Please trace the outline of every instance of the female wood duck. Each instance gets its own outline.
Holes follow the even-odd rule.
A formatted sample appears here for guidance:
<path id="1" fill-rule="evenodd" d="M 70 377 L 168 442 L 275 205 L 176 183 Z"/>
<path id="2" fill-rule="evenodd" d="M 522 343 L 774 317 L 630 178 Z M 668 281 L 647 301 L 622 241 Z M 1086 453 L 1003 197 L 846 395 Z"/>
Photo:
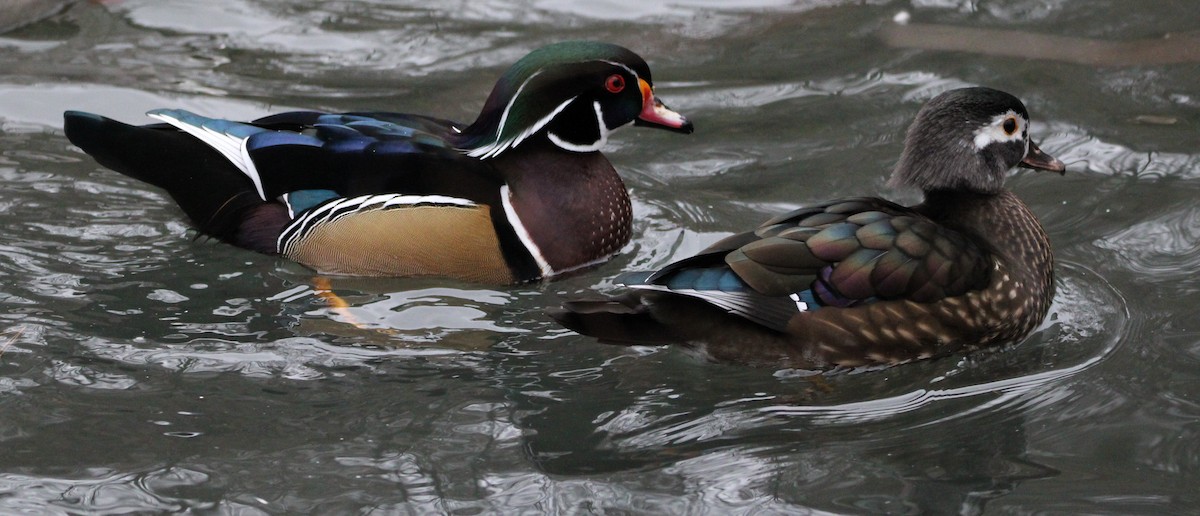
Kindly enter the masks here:
<path id="1" fill-rule="evenodd" d="M 878 198 L 848 198 L 799 209 L 767 221 L 756 230 L 727 237 L 698 254 L 651 273 L 630 273 L 617 280 L 632 289 L 625 295 L 598 300 L 569 301 L 549 314 L 570 329 L 617 344 L 681 343 L 713 360 L 812 369 L 885 365 L 932 357 L 1024 338 L 1045 318 L 1053 296 L 1053 257 L 1046 233 L 1029 209 L 1003 185 L 1006 174 L 1016 165 L 1064 173 L 1065 164 L 1041 151 L 1028 137 L 1029 118 L 1025 106 L 1011 94 L 977 86 L 945 92 L 925 104 L 908 130 L 905 147 L 891 179 L 892 185 L 918 187 L 925 193 L 924 203 L 909 208 Z"/>
<path id="2" fill-rule="evenodd" d="M 631 206 L 623 182 L 600 151 L 612 130 L 632 124 L 690 133 L 694 126 L 681 115 L 667 108 L 654 94 L 650 70 L 643 58 L 620 46 L 594 42 L 565 42 L 538 49 L 516 62 L 497 82 L 477 119 L 469 125 L 413 114 L 288 112 L 245 123 L 207 118 L 182 110 L 153 110 L 148 115 L 166 123 L 136 127 L 88 113 L 68 111 L 64 118 L 67 137 L 104 166 L 167 190 L 201 232 L 248 249 L 282 255 L 323 273 L 384 276 L 440 276 L 487 283 L 511 283 L 546 278 L 604 261 L 630 240 Z"/>

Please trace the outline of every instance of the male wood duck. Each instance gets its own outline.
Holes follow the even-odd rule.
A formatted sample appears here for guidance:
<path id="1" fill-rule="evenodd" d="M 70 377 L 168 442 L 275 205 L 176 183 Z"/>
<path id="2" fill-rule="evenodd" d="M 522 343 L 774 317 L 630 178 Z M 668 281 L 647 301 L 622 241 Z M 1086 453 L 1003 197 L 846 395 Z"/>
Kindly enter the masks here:
<path id="1" fill-rule="evenodd" d="M 165 123 L 138 127 L 80 111 L 64 113 L 67 138 L 108 168 L 167 190 L 200 231 L 246 249 L 285 256 L 323 273 L 378 276 L 437 276 L 499 284 L 547 278 L 601 262 L 617 252 L 630 240 L 632 208 L 622 180 L 600 151 L 613 130 L 631 124 L 690 133 L 694 126 L 655 97 L 650 69 L 643 59 L 624 47 L 599 42 L 564 42 L 540 48 L 520 59 L 499 79 L 477 118 L 470 126 L 421 115 L 374 112 L 355 113 L 287 112 L 244 123 L 208 118 L 178 109 L 153 110 L 148 115 Z"/>
<path id="2" fill-rule="evenodd" d="M 950 90 L 927 102 L 907 131 L 905 147 L 891 178 L 892 185 L 920 188 L 925 202 L 909 208 L 878 198 L 853 198 L 828 202 L 782 214 L 751 231 L 727 237 L 702 252 L 654 272 L 626 274 L 617 279 L 631 290 L 623 295 L 601 299 L 569 301 L 549 314 L 572 330 L 616 344 L 682 344 L 712 360 L 811 369 L 892 365 L 1022 339 L 1045 318 L 1053 296 L 1053 257 L 1047 236 L 1030 209 L 1002 185 L 1006 175 L 1016 165 L 1064 173 L 1065 164 L 1041 151 L 1028 136 L 1029 119 L 1025 106 L 1013 95 L 992 89 L 978 87 Z"/>

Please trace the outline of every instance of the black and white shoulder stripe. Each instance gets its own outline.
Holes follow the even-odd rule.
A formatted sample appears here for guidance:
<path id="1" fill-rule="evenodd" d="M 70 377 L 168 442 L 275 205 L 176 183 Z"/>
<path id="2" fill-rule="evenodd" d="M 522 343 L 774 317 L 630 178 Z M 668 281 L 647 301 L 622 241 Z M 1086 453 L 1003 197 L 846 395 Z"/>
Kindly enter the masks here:
<path id="1" fill-rule="evenodd" d="M 312 229 L 348 216 L 369 211 L 400 209 L 428 206 L 475 209 L 480 205 L 472 201 L 453 197 L 434 195 L 377 194 L 348 198 L 334 199 L 313 208 L 303 213 L 284 228 L 279 237 L 277 247 L 280 253 L 285 254 L 292 252 L 297 241 L 301 239 Z"/>

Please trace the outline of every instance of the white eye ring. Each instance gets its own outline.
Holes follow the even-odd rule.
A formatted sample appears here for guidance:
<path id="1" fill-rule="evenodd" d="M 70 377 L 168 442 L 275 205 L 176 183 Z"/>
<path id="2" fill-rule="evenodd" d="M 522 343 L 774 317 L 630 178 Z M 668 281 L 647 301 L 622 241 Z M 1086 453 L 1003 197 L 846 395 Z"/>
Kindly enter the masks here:
<path id="1" fill-rule="evenodd" d="M 1009 110 L 1005 113 L 995 116 L 991 121 L 977 129 L 973 139 L 974 147 L 980 150 L 993 143 L 1013 141 L 1022 139 L 1026 123 L 1024 118 L 1013 110 Z"/>
<path id="2" fill-rule="evenodd" d="M 1007 136 L 1012 136 L 1018 131 L 1019 125 L 1015 117 L 1010 116 L 1005 118 L 1004 122 L 1002 124 L 1002 128 Z"/>

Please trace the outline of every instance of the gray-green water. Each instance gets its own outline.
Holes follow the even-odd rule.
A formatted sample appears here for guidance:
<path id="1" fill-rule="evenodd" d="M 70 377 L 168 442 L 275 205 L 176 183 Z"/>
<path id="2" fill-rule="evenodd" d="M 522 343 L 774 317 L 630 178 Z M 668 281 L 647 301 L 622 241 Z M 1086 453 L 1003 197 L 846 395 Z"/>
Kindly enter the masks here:
<path id="1" fill-rule="evenodd" d="M 1200 74 L 1194 1 L 981 0 L 503 1 L 419 2 L 286 0 L 76 2 L 57 15 L 0 36 L 0 505 L 0 512 L 458 513 L 529 512 L 614 513 L 1195 513 L 1200 506 L 1200 255 Z M 632 191 L 637 218 L 633 242 L 621 257 L 587 274 L 546 285 L 494 288 L 425 280 L 332 280 L 352 308 L 335 313 L 315 294 L 312 274 L 294 264 L 193 238 L 176 207 L 160 192 L 101 168 L 66 142 L 59 127 L 62 109 L 83 109 L 134 122 L 149 108 L 173 106 L 242 119 L 290 108 L 407 110 L 469 121 L 505 66 L 539 44 L 579 37 L 623 43 L 649 59 L 661 97 L 698 125 L 691 137 L 632 128 L 616 134 L 608 152 Z M 704 363 L 676 350 L 612 348 L 559 329 L 540 313 L 566 295 L 610 287 L 620 271 L 659 266 L 786 209 L 833 197 L 875 193 L 913 202 L 912 192 L 888 192 L 883 180 L 900 150 L 903 130 L 922 102 L 945 88 L 982 83 L 1015 93 L 1029 105 L 1040 146 L 1069 164 L 1066 177 L 1021 172 L 1009 181 L 1047 226 L 1057 251 L 1059 291 L 1050 317 L 1037 334 L 1009 349 L 815 381 L 794 373 Z M 896 28 L 893 16 L 910 11 L 912 24 Z"/>

